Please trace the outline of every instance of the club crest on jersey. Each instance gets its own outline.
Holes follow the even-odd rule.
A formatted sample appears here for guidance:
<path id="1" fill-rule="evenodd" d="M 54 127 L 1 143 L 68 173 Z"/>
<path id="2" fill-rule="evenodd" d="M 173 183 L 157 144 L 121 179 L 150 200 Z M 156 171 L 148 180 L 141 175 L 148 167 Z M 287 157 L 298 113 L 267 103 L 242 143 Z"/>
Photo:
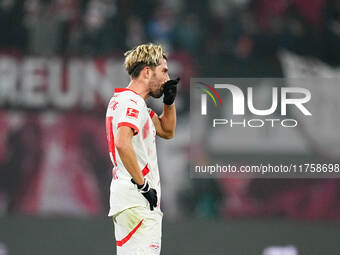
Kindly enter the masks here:
<path id="1" fill-rule="evenodd" d="M 126 116 L 137 119 L 139 114 L 139 111 L 133 108 L 127 108 Z"/>
<path id="2" fill-rule="evenodd" d="M 110 103 L 109 107 L 110 107 L 114 110 L 116 110 L 118 103 L 118 102 L 114 100 Z"/>
<path id="3" fill-rule="evenodd" d="M 152 252 L 152 253 L 157 254 L 159 254 L 160 250 L 160 244 L 157 242 L 152 242 L 149 247 L 150 247 L 150 248 Z"/>

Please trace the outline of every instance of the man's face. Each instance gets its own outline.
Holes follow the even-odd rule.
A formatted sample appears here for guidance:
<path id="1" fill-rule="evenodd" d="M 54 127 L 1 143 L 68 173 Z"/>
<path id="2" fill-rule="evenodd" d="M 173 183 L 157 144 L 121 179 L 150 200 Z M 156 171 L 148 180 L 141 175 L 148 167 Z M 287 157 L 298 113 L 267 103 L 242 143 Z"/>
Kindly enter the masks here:
<path id="1" fill-rule="evenodd" d="M 170 79 L 168 73 L 168 69 L 167 62 L 163 57 L 159 65 L 152 70 L 152 75 L 150 79 L 150 90 L 149 95 L 155 98 L 160 98 L 163 94 L 163 89 L 164 91 L 163 84 Z"/>

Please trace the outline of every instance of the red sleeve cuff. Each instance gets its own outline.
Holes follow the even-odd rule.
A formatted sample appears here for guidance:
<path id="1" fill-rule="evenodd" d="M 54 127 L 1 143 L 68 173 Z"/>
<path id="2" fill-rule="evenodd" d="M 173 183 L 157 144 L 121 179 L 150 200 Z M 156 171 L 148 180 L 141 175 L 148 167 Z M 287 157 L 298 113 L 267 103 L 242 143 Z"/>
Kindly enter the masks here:
<path id="1" fill-rule="evenodd" d="M 152 109 L 151 112 L 149 113 L 151 120 L 154 115 L 155 113 Z"/>
<path id="2" fill-rule="evenodd" d="M 135 135 L 137 135 L 139 133 L 139 129 L 133 124 L 128 122 L 120 122 L 119 124 L 118 122 L 118 126 L 117 128 L 121 127 L 122 126 L 126 126 L 131 128 L 132 130 L 133 128 L 134 134 Z"/>

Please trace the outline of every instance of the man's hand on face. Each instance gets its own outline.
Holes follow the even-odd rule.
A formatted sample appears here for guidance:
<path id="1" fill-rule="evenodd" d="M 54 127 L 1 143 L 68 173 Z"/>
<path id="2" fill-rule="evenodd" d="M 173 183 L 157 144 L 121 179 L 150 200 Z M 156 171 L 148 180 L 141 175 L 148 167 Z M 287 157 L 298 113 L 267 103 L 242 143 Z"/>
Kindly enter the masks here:
<path id="1" fill-rule="evenodd" d="M 163 103 L 167 105 L 169 105 L 173 104 L 176 97 L 177 91 L 177 85 L 180 79 L 181 78 L 178 78 L 174 80 L 169 80 L 166 82 L 165 82 L 163 86 L 164 90 L 163 90 L 164 92 Z"/>

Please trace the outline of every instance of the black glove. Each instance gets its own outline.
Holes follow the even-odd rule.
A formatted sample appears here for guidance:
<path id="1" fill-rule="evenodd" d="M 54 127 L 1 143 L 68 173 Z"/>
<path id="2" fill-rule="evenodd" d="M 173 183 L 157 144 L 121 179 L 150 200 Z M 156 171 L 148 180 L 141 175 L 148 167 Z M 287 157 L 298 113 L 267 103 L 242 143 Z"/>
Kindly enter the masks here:
<path id="1" fill-rule="evenodd" d="M 151 188 L 146 179 L 144 179 L 144 185 L 139 185 L 132 179 L 131 178 L 131 182 L 136 185 L 137 185 L 138 190 L 148 201 L 150 205 L 150 210 L 153 210 L 157 205 L 157 193 L 155 189 Z"/>
<path id="2" fill-rule="evenodd" d="M 166 82 L 165 83 L 163 87 L 164 88 L 164 92 L 163 103 L 167 105 L 169 105 L 173 104 L 174 101 L 176 96 L 177 90 L 177 85 L 180 79 L 181 78 L 178 78 L 174 80 L 169 80 Z"/>

